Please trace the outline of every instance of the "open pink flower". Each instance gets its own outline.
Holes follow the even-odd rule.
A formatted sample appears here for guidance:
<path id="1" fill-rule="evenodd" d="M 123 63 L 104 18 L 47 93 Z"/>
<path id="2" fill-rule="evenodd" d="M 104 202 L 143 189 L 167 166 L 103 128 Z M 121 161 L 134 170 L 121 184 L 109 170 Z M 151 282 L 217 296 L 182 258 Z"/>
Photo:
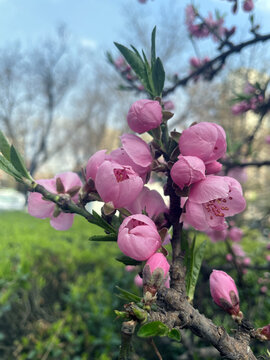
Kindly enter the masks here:
<path id="1" fill-rule="evenodd" d="M 114 207 L 117 208 L 125 207 L 135 200 L 135 199 L 139 194 L 143 187 L 143 181 L 135 171 L 129 166 L 123 166 L 115 162 L 106 160 L 98 167 L 95 180 L 95 185 L 98 193 L 104 202 L 112 202 Z"/>
<path id="2" fill-rule="evenodd" d="M 205 122 L 201 122 L 184 130 L 181 136 L 179 141 L 179 145 L 180 153 L 185 156 L 196 156 L 203 160 L 207 164 L 219 159 L 225 154 L 227 145 L 226 142 L 226 135 L 224 129 L 220 126 L 214 123 Z"/>
<path id="3" fill-rule="evenodd" d="M 115 150 L 111 152 L 108 158 L 122 165 L 126 165 L 131 166 L 136 173 L 145 181 L 147 175 L 151 168 L 151 164 L 153 159 L 148 144 L 139 137 L 133 134 L 123 134 L 121 137 L 122 147 Z"/>
<path id="4" fill-rule="evenodd" d="M 73 222 L 74 214 L 60 212 L 56 207 L 55 203 L 44 199 L 40 193 L 30 193 L 28 200 L 28 210 L 29 214 L 35 217 L 43 219 L 50 218 L 50 222 L 51 226 L 58 230 L 66 230 L 71 227 Z M 37 181 L 37 183 L 43 186 L 50 192 L 56 194 L 65 194 L 71 198 L 74 202 L 78 202 L 78 193 L 82 185 L 81 181 L 79 177 L 76 173 L 69 172 L 65 172 L 57 175 L 51 179 L 43 179 Z"/>
<path id="5" fill-rule="evenodd" d="M 118 239 L 118 245 L 121 251 L 126 255 L 136 260 L 141 261 L 146 260 L 152 256 L 161 246 L 161 239 L 159 234 L 154 223 L 150 218 L 145 215 L 139 214 L 135 215 L 132 215 L 126 218 L 125 218 L 123 222 L 119 228 Z"/>
<path id="6" fill-rule="evenodd" d="M 186 209 L 186 213 L 180 218 L 182 220 L 196 229 L 202 231 L 206 231 L 210 228 L 217 230 L 223 230 L 227 228 L 227 225 L 225 221 L 225 217 L 234 215 L 241 212 L 245 209 L 246 203 L 242 193 L 241 185 L 234 178 L 209 175 L 204 179 L 192 185 L 190 192 L 189 197 L 185 205 Z"/>
<path id="7" fill-rule="evenodd" d="M 235 242 L 239 242 L 241 241 L 243 236 L 243 232 L 240 228 L 236 227 L 232 227 L 229 231 L 228 234 L 231 240 Z"/>
<path id="8" fill-rule="evenodd" d="M 205 178 L 205 166 L 203 161 L 199 158 L 195 156 L 184 156 L 180 155 L 177 162 L 173 166 L 171 170 L 171 176 L 174 182 L 174 183 L 178 185 L 181 190 L 186 186 L 190 186 L 192 184 Z"/>
<path id="9" fill-rule="evenodd" d="M 133 214 L 139 214 L 143 212 L 144 211 L 146 211 L 147 215 L 154 220 L 156 217 L 162 213 L 168 212 L 168 209 L 161 195 L 155 190 L 151 190 L 145 186 L 144 186 L 141 192 L 140 193 L 133 202 L 129 204 L 126 208 L 128 210 Z"/>
<path id="10" fill-rule="evenodd" d="M 127 121 L 130 129 L 140 134 L 156 128 L 161 124 L 162 120 L 162 108 L 158 101 L 155 101 L 147 99 L 141 99 L 132 104 L 127 116 Z"/>
<path id="11" fill-rule="evenodd" d="M 105 154 L 107 150 L 100 150 L 90 157 L 87 163 L 86 168 L 86 178 L 88 179 L 90 178 L 95 181 L 96 174 L 99 167 L 107 158 L 109 156 Z"/>
<path id="12" fill-rule="evenodd" d="M 210 289 L 211 295 L 215 303 L 222 308 L 227 312 L 232 315 L 238 315 L 240 311 L 238 290 L 237 289 L 234 280 L 226 273 L 222 271 L 217 270 L 213 270 L 210 276 Z"/>

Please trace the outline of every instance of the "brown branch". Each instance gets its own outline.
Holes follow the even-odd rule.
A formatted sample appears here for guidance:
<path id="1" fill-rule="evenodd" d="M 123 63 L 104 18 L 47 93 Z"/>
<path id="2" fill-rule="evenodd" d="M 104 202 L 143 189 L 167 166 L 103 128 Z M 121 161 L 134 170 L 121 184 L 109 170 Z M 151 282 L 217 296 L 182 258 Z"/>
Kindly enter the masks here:
<path id="1" fill-rule="evenodd" d="M 231 55 L 239 52 L 243 49 L 259 42 L 264 42 L 270 40 L 270 34 L 261 35 L 257 34 L 254 38 L 236 45 L 234 45 L 228 50 L 215 57 L 215 58 L 206 63 L 198 69 L 194 71 L 185 77 L 179 80 L 172 86 L 164 90 L 163 96 L 167 96 L 170 93 L 174 92 L 179 86 L 186 86 L 189 81 L 198 76 L 202 74 L 206 71 L 211 69 L 214 65 L 219 64 L 224 64 L 227 58 Z M 219 66 L 217 71 L 214 70 L 215 74 L 221 70 L 222 66 Z"/>
<path id="2" fill-rule="evenodd" d="M 238 162 L 222 161 L 222 164 L 227 167 L 228 170 L 232 168 L 239 167 L 243 168 L 245 167 L 252 166 L 259 167 L 266 166 L 270 166 L 270 160 L 264 160 L 266 161 L 257 162 L 259 161 L 254 161 L 239 163 Z"/>

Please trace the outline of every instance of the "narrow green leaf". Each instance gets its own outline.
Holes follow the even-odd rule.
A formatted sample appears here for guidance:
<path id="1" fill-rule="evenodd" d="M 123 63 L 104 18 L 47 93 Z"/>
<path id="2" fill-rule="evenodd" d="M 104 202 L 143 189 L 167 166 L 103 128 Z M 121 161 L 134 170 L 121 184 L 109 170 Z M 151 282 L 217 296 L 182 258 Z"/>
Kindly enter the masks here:
<path id="1" fill-rule="evenodd" d="M 116 257 L 116 260 L 126 265 L 133 265 L 135 266 L 141 264 L 141 261 L 138 261 L 131 258 L 125 255 L 119 255 L 120 256 Z"/>
<path id="2" fill-rule="evenodd" d="M 116 230 L 105 220 L 97 213 L 93 210 L 92 209 L 92 213 L 93 217 L 97 220 L 97 225 L 104 229 L 110 233 L 113 234 L 117 234 Z"/>
<path id="3" fill-rule="evenodd" d="M 161 96 L 164 87 L 165 77 L 165 73 L 163 65 L 159 57 L 158 57 L 155 62 L 154 66 L 152 68 L 152 78 L 155 90 L 155 95 L 157 96 Z"/>
<path id="4" fill-rule="evenodd" d="M 190 266 L 188 273 L 187 291 L 187 295 L 191 301 L 192 300 L 193 300 L 195 289 L 199 274 L 204 255 L 206 246 L 206 241 L 202 242 L 196 249 L 195 246 L 195 240 L 194 238 L 192 245 L 190 253 L 190 262 L 189 266 Z"/>
<path id="5" fill-rule="evenodd" d="M 123 299 L 128 301 L 137 303 L 141 301 L 141 298 L 138 296 L 121 288 L 117 286 L 116 287 L 119 292 L 120 292 L 119 297 L 123 298 Z"/>
<path id="6" fill-rule="evenodd" d="M 106 52 L 106 57 L 109 63 L 114 64 L 114 61 L 112 56 L 110 52 Z"/>
<path id="7" fill-rule="evenodd" d="M 0 150 L 5 158 L 8 160 L 10 160 L 10 145 L 7 139 L 1 130 L 0 131 Z"/>
<path id="8" fill-rule="evenodd" d="M 155 26 L 152 32 L 151 39 L 151 66 L 153 67 L 156 61 L 156 44 L 155 46 L 156 42 L 156 26 Z"/>
<path id="9" fill-rule="evenodd" d="M 102 235 L 95 235 L 90 237 L 89 240 L 92 241 L 115 241 L 113 242 L 117 241 L 117 237 L 116 234 L 111 234 L 105 235 L 106 234 Z"/>
<path id="10" fill-rule="evenodd" d="M 132 51 L 126 47 L 120 44 L 115 42 L 115 45 L 124 57 L 125 59 L 139 78 L 143 83 L 145 85 L 147 82 L 147 75 L 145 69 L 144 63 L 141 58 L 137 53 Z"/>
<path id="11" fill-rule="evenodd" d="M 15 180 L 19 181 L 20 182 L 22 181 L 22 177 L 21 175 L 14 167 L 4 156 L 0 155 L 0 169 L 1 169 L 5 172 L 11 176 L 15 178 Z"/>
<path id="12" fill-rule="evenodd" d="M 10 160 L 12 164 L 21 175 L 26 178 L 30 180 L 32 180 L 32 179 L 27 169 L 26 168 L 23 158 L 13 145 L 12 145 L 10 149 Z"/>
<path id="13" fill-rule="evenodd" d="M 153 322 L 152 322 L 142 325 L 138 331 L 137 334 L 139 337 L 147 337 L 160 336 L 164 336 L 168 335 L 169 331 L 170 331 L 168 327 L 166 325 L 159 321 L 155 321 Z"/>
<path id="14" fill-rule="evenodd" d="M 175 328 L 173 328 L 173 329 L 169 331 L 168 336 L 170 338 L 176 341 L 180 342 L 181 338 L 181 336 L 180 331 Z"/>

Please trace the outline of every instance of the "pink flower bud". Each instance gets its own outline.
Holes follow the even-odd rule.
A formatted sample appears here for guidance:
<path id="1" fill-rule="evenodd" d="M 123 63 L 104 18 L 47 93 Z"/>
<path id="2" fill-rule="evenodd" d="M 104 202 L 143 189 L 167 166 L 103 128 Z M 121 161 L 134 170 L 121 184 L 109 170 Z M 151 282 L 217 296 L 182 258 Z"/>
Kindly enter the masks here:
<path id="1" fill-rule="evenodd" d="M 268 291 L 267 286 L 262 286 L 260 289 L 260 290 L 263 294 L 267 293 L 267 289 Z"/>
<path id="2" fill-rule="evenodd" d="M 249 12 L 253 10 L 254 6 L 253 0 L 244 0 L 243 6 L 243 10 L 247 12 Z"/>
<path id="3" fill-rule="evenodd" d="M 242 248 L 239 244 L 233 244 L 232 247 L 233 252 L 235 255 L 236 256 L 241 257 L 245 257 L 246 255 L 246 254 Z"/>
<path id="4" fill-rule="evenodd" d="M 237 289 L 234 280 L 226 273 L 222 271 L 217 270 L 213 270 L 210 276 L 210 289 L 211 295 L 215 303 L 222 308 L 231 315 L 238 315 L 240 311 L 239 302 L 239 298 Z"/>
<path id="5" fill-rule="evenodd" d="M 205 122 L 201 122 L 183 131 L 179 141 L 179 145 L 180 153 L 185 156 L 196 156 L 203 160 L 206 164 L 219 159 L 225 154 L 227 145 L 226 142 L 226 135 L 224 129 L 220 126 L 214 123 Z"/>
<path id="6" fill-rule="evenodd" d="M 146 266 L 147 264 L 150 268 L 150 272 L 152 273 L 157 269 L 162 269 L 164 273 L 164 278 L 166 278 L 170 268 L 170 265 L 167 260 L 165 256 L 161 253 L 155 253 L 148 259 L 145 265 Z"/>
<path id="7" fill-rule="evenodd" d="M 268 340 L 270 340 L 270 323 L 269 325 L 262 327 L 264 328 L 258 329 L 258 332 L 262 335 Z"/>
<path id="8" fill-rule="evenodd" d="M 268 144 L 270 144 L 270 135 L 267 135 L 265 138 L 265 142 Z"/>
<path id="9" fill-rule="evenodd" d="M 170 110 L 174 110 L 175 107 L 173 102 L 170 100 L 166 101 L 164 103 L 164 109 L 170 111 Z"/>
<path id="10" fill-rule="evenodd" d="M 124 58 L 120 56 L 120 57 L 117 58 L 114 63 L 116 68 L 119 69 L 125 64 L 125 62 Z"/>
<path id="11" fill-rule="evenodd" d="M 270 255 L 266 255 L 266 259 L 269 263 L 270 261 Z"/>
<path id="12" fill-rule="evenodd" d="M 141 275 L 137 274 L 134 279 L 134 282 L 137 287 L 142 287 L 143 285 L 143 279 L 139 276 Z"/>
<path id="13" fill-rule="evenodd" d="M 228 234 L 230 238 L 233 242 L 239 242 L 241 241 L 243 236 L 243 232 L 240 228 L 234 227 L 233 227 L 229 230 Z"/>
<path id="14" fill-rule="evenodd" d="M 162 109 L 158 101 L 156 101 L 145 99 L 141 99 L 132 104 L 127 116 L 127 121 L 129 126 L 132 130 L 141 134 L 150 130 L 156 128 L 161 124 L 162 120 Z"/>
<path id="15" fill-rule="evenodd" d="M 247 101 L 241 101 L 241 102 L 236 104 L 233 106 L 232 106 L 231 110 L 233 115 L 238 115 L 242 114 L 250 109 L 250 106 Z"/>
<path id="16" fill-rule="evenodd" d="M 112 202 L 115 208 L 119 208 L 124 207 L 131 203 L 139 194 L 143 187 L 143 182 L 141 178 L 134 171 L 130 166 L 123 166 L 118 164 L 111 161 L 105 160 L 99 167 L 96 174 L 95 185 L 98 193 L 104 202 Z"/>
<path id="17" fill-rule="evenodd" d="M 127 272 L 131 272 L 135 270 L 136 268 L 136 266 L 128 265 L 125 267 L 125 269 Z"/>
<path id="18" fill-rule="evenodd" d="M 106 153 L 107 150 L 100 150 L 90 157 L 87 163 L 86 168 L 86 178 L 88 179 L 90 178 L 95 181 L 97 171 L 99 167 L 105 160 L 107 158 Z"/>
<path id="19" fill-rule="evenodd" d="M 199 158 L 195 156 L 184 156 L 180 155 L 177 162 L 173 166 L 171 170 L 171 176 L 173 180 L 179 187 L 181 189 L 205 178 L 205 166 L 203 161 Z"/>
<path id="20" fill-rule="evenodd" d="M 251 264 L 251 259 L 249 257 L 245 257 L 243 260 L 243 265 L 248 266 Z"/>
<path id="21" fill-rule="evenodd" d="M 141 214 L 133 215 L 125 218 L 123 222 L 119 228 L 118 239 L 118 245 L 121 251 L 126 255 L 136 260 L 141 261 L 149 259 L 161 246 L 161 239 L 159 234 L 154 223 L 150 218 L 146 216 Z"/>
<path id="22" fill-rule="evenodd" d="M 230 253 L 226 255 L 226 260 L 230 262 L 234 259 L 233 258 L 232 253 L 231 255 Z"/>
<path id="23" fill-rule="evenodd" d="M 195 68 L 197 68 L 201 66 L 202 64 L 200 59 L 199 58 L 191 57 L 189 61 L 191 66 Z"/>
<path id="24" fill-rule="evenodd" d="M 221 230 L 210 229 L 206 231 L 206 233 L 210 238 L 212 242 L 214 242 L 225 241 L 225 240 L 227 236 L 227 229 Z"/>
<path id="25" fill-rule="evenodd" d="M 212 161 L 214 162 L 211 162 L 205 165 L 206 170 L 206 174 L 208 175 L 212 174 L 216 174 L 221 171 L 222 168 L 222 164 L 216 161 Z"/>

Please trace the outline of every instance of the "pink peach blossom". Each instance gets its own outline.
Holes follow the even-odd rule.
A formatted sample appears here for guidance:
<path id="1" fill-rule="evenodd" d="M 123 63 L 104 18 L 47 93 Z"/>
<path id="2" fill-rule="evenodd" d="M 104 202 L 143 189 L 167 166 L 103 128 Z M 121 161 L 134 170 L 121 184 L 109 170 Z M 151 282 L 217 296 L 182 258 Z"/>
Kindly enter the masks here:
<path id="1" fill-rule="evenodd" d="M 122 165 L 131 166 L 134 171 L 145 181 L 150 170 L 151 169 L 152 157 L 148 144 L 139 137 L 133 134 L 123 134 L 121 137 L 122 147 L 115 150 L 111 152 L 108 158 Z"/>
<path id="2" fill-rule="evenodd" d="M 131 265 L 127 265 L 125 268 L 125 269 L 127 272 L 131 272 L 135 270 L 136 270 L 136 266 Z"/>
<path id="3" fill-rule="evenodd" d="M 222 308 L 227 312 L 232 315 L 238 315 L 240 311 L 239 302 L 239 297 L 237 288 L 233 279 L 226 273 L 222 271 L 217 270 L 213 270 L 210 276 L 210 289 L 211 295 L 215 303 Z"/>
<path id="4" fill-rule="evenodd" d="M 137 287 L 142 287 L 143 285 L 143 280 L 139 274 L 137 274 L 134 279 L 134 282 Z"/>
<path id="5" fill-rule="evenodd" d="M 106 154 L 107 150 L 100 150 L 90 157 L 87 163 L 86 168 L 86 176 L 87 180 L 90 178 L 95 181 L 97 171 L 100 165 L 107 159 L 107 155 Z"/>
<path id="6" fill-rule="evenodd" d="M 97 191 L 101 198 L 105 202 L 112 202 L 114 207 L 117 208 L 125 207 L 135 200 L 141 191 L 143 187 L 143 181 L 135 171 L 129 166 L 123 166 L 115 162 L 106 160 L 98 167 L 95 180 L 95 184 Z"/>
<path id="7" fill-rule="evenodd" d="M 269 263 L 270 261 L 270 255 L 266 255 L 266 259 Z"/>
<path id="8" fill-rule="evenodd" d="M 146 211 L 147 215 L 154 220 L 159 214 L 163 213 L 168 212 L 168 209 L 161 195 L 155 190 L 151 190 L 145 186 L 144 186 L 142 190 L 135 200 L 131 203 L 126 208 L 130 213 L 135 214 L 139 214 L 143 212 L 144 211 Z"/>
<path id="9" fill-rule="evenodd" d="M 175 106 L 173 102 L 170 100 L 166 101 L 164 101 L 164 110 L 168 110 L 169 111 L 174 110 Z"/>
<path id="10" fill-rule="evenodd" d="M 267 289 L 268 290 L 267 286 L 262 286 L 260 289 L 261 292 L 263 293 L 267 293 Z M 266 331 L 264 334 L 265 336 Z M 268 329 L 268 331 L 269 331 L 269 330 Z"/>
<path id="11" fill-rule="evenodd" d="M 226 254 L 226 260 L 230 262 L 234 259 L 233 258 L 232 254 L 228 253 L 230 254 Z"/>
<path id="12" fill-rule="evenodd" d="M 180 153 L 185 156 L 196 156 L 203 160 L 207 164 L 217 160 L 225 154 L 227 145 L 226 142 L 226 135 L 224 129 L 220 126 L 214 123 L 205 122 L 201 122 L 183 131 L 179 141 L 179 145 Z"/>
<path id="13" fill-rule="evenodd" d="M 159 234 L 154 223 L 150 218 L 145 215 L 139 214 L 135 215 L 132 215 L 124 219 L 124 220 L 119 228 L 118 239 L 118 245 L 121 251 L 126 255 L 136 260 L 141 261 L 149 259 L 161 246 L 161 239 Z"/>
<path id="14" fill-rule="evenodd" d="M 241 246 L 242 245 L 237 244 L 233 244 L 232 247 L 233 252 L 235 255 L 236 256 L 241 257 L 245 257 L 246 255 L 246 254 Z"/>
<path id="15" fill-rule="evenodd" d="M 174 182 L 174 183 L 178 185 L 181 190 L 186 186 L 190 186 L 190 185 L 203 179 L 205 179 L 205 166 L 203 161 L 199 158 L 195 156 L 184 156 L 180 155 L 177 162 L 173 166 L 171 170 L 171 176 Z"/>
<path id="16" fill-rule="evenodd" d="M 141 134 L 150 130 L 156 128 L 161 124 L 162 120 L 162 108 L 158 101 L 155 101 L 147 99 L 141 99 L 132 104 L 127 116 L 127 121 L 130 129 Z"/>
<path id="17" fill-rule="evenodd" d="M 242 193 L 241 185 L 234 178 L 209 175 L 204 179 L 192 185 L 188 199 L 186 203 L 186 212 L 182 215 L 181 220 L 192 226 L 196 229 L 202 231 L 206 231 L 210 228 L 217 230 L 223 230 L 227 228 L 227 225 L 225 221 L 225 217 L 234 215 L 241 212 L 245 209 L 246 203 Z"/>
<path id="18" fill-rule="evenodd" d="M 212 242 L 214 242 L 225 241 L 225 240 L 227 236 L 227 229 L 221 230 L 210 229 L 206 231 L 206 233 L 210 238 Z"/>
<path id="19" fill-rule="evenodd" d="M 67 230 L 72 226 L 73 222 L 74 214 L 59 212 L 61 213 L 55 212 L 56 206 L 53 202 L 44 199 L 40 193 L 30 193 L 28 200 L 28 210 L 29 214 L 35 217 L 43 219 L 50 218 L 50 222 L 51 226 L 58 230 Z M 70 197 L 70 199 L 76 203 L 78 200 L 78 193 L 82 183 L 79 177 L 76 173 L 69 172 L 65 172 L 57 175 L 51 179 L 38 180 L 37 183 L 43 186 L 52 193 L 57 194 L 64 194 Z"/>
<path id="20" fill-rule="evenodd" d="M 228 234 L 229 238 L 234 242 L 239 242 L 241 241 L 243 236 L 243 232 L 240 228 L 236 227 L 231 227 L 233 228 L 229 229 Z"/>

